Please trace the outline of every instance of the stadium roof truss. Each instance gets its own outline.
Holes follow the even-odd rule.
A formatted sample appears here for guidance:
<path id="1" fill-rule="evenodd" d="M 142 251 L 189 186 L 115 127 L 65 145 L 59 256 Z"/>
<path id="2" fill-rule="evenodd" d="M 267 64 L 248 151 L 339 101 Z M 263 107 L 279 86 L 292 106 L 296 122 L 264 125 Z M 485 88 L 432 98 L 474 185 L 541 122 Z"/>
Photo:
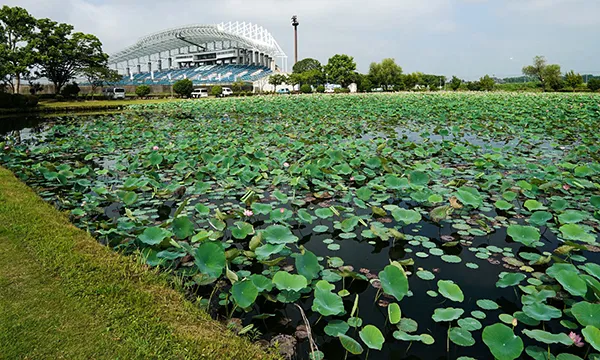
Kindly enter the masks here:
<path id="1" fill-rule="evenodd" d="M 259 52 L 281 60 L 282 67 L 287 68 L 287 56 L 274 38 L 266 29 L 255 24 L 243 22 L 229 22 L 215 25 L 190 25 L 164 30 L 141 38 L 134 44 L 110 56 L 109 63 L 116 64 L 144 57 L 162 53 L 180 49 L 185 47 L 194 46 L 204 49 L 208 43 L 228 41 L 231 47 L 241 48 Z"/>

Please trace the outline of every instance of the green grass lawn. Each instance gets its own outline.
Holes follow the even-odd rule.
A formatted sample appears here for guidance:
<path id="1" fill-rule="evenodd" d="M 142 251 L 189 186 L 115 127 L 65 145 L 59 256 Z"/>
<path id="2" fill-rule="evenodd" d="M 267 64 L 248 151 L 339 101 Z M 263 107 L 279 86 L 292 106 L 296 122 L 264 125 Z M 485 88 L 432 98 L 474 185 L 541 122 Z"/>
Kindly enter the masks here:
<path id="1" fill-rule="evenodd" d="M 256 346 L 226 330 L 204 312 L 184 299 L 183 295 L 169 286 L 168 278 L 134 262 L 132 258 L 119 255 L 99 244 L 86 233 L 70 224 L 67 218 L 42 200 L 29 188 L 18 180 L 7 170 L 0 168 L 0 290 L 0 359 L 270 359 L 275 357 L 265 353 Z"/>

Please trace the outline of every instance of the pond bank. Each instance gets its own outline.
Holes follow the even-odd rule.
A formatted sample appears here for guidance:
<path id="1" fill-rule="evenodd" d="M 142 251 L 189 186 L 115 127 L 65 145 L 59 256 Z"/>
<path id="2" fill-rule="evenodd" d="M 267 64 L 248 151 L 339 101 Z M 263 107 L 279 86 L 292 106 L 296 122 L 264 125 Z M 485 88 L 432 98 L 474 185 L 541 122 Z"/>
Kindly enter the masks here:
<path id="1" fill-rule="evenodd" d="M 43 201 L 28 187 L 16 179 L 10 171 L 0 167 L 0 289 L 0 308 L 4 310 L 0 314 L 0 353 L 7 358 L 52 358 L 139 359 L 154 358 L 184 359 L 267 359 L 274 358 L 242 338 L 228 331 L 170 287 L 167 277 L 99 245 L 97 241 L 69 223 L 68 218 Z"/>
<path id="2" fill-rule="evenodd" d="M 181 101 L 181 99 L 150 99 L 146 100 L 107 100 L 59 102 L 50 101 L 40 102 L 38 106 L 31 108 L 0 109 L 0 117 L 4 115 L 21 114 L 46 113 L 62 113 L 72 111 L 95 111 L 118 110 L 122 109 L 129 105 L 144 104 L 152 104 L 168 102 L 174 102 Z"/>

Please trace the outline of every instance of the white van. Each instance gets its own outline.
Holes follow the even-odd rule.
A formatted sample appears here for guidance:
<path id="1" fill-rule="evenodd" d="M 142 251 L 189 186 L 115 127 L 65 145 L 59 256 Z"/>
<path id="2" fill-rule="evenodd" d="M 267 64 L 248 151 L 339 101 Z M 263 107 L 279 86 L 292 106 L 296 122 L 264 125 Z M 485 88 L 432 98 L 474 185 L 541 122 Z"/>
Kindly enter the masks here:
<path id="1" fill-rule="evenodd" d="M 192 98 L 197 98 L 208 97 L 208 90 L 206 89 L 196 89 L 191 93 Z"/>
<path id="2" fill-rule="evenodd" d="M 125 99 L 126 97 L 126 93 L 124 88 L 106 88 L 102 90 L 104 95 L 107 99 Z"/>
<path id="3" fill-rule="evenodd" d="M 227 87 L 223 87 L 222 90 L 221 96 L 224 97 L 230 96 L 233 95 L 233 91 L 229 88 Z"/>

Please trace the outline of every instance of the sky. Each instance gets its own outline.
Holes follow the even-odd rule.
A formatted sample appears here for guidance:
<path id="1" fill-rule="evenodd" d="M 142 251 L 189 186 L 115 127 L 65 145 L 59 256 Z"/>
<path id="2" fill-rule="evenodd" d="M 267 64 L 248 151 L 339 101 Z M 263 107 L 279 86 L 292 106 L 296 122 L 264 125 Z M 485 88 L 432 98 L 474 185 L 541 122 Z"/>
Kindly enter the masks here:
<path id="1" fill-rule="evenodd" d="M 564 71 L 600 74 L 600 20 L 600 0 L 307 0 L 23 0 L 2 0 L 2 5 L 22 6 L 37 18 L 46 17 L 75 25 L 75 30 L 96 35 L 103 42 L 105 53 L 113 53 L 133 44 L 138 38 L 164 29 L 191 24 L 213 24 L 232 21 L 245 21 L 259 24 L 269 30 L 289 57 L 291 67 L 293 60 L 293 30 L 290 19 L 293 14 L 299 17 L 299 58 L 315 58 L 324 63 L 334 54 L 343 53 L 354 57 L 359 71 L 367 73 L 370 62 L 378 62 L 385 58 L 394 58 L 406 73 L 416 71 L 451 76 L 455 75 L 468 80 L 478 78 L 486 74 L 502 77 L 520 75 L 523 66 L 529 64 L 535 55 L 544 55 L 550 63 L 559 63 Z"/>

